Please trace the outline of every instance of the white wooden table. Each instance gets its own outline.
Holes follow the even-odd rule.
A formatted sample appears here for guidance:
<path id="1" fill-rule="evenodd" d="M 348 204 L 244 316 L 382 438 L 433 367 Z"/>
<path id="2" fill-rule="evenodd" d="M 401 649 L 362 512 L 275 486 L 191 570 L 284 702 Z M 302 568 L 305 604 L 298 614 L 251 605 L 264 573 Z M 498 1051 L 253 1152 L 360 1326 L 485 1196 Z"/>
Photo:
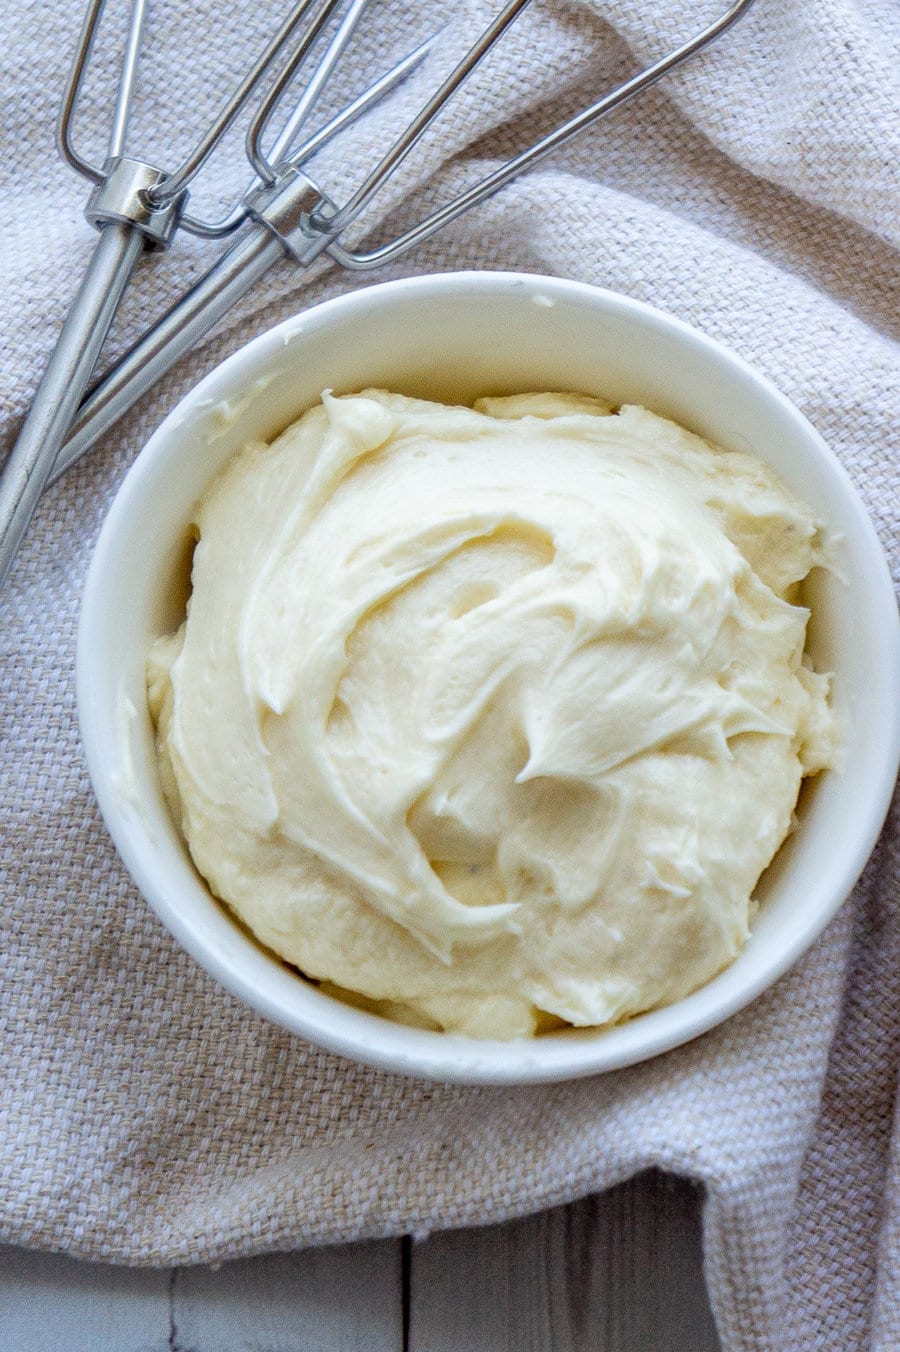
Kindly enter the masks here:
<path id="1" fill-rule="evenodd" d="M 716 1352 L 719 1347 L 705 1294 L 700 1259 L 699 1194 L 689 1185 L 651 1172 L 598 1197 L 502 1226 L 437 1234 L 424 1241 L 382 1241 L 237 1261 L 218 1268 L 131 1269 L 76 1262 L 69 1258 L 0 1247 L 0 1349 L 4 1352 Z"/>

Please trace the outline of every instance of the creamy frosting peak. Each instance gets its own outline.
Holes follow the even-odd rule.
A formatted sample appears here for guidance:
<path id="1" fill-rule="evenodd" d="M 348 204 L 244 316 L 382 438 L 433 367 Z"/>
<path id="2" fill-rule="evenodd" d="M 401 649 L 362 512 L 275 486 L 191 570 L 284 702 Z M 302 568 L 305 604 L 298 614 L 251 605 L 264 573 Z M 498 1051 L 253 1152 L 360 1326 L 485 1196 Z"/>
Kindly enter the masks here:
<path id="1" fill-rule="evenodd" d="M 454 408 L 369 390 L 323 401 L 270 446 L 252 445 L 232 462 L 199 505 L 189 618 L 177 637 L 160 641 L 150 660 L 150 688 L 167 785 L 199 870 L 259 938 L 309 975 L 378 1002 L 390 1013 L 482 1036 L 522 1036 L 553 1020 L 596 1025 L 679 997 L 733 959 L 747 935 L 753 887 L 790 827 L 801 778 L 831 761 L 827 683 L 803 662 L 807 611 L 794 604 L 793 588 L 822 558 L 820 531 L 813 517 L 754 456 L 722 452 L 648 411 L 567 395 L 525 395 Z"/>

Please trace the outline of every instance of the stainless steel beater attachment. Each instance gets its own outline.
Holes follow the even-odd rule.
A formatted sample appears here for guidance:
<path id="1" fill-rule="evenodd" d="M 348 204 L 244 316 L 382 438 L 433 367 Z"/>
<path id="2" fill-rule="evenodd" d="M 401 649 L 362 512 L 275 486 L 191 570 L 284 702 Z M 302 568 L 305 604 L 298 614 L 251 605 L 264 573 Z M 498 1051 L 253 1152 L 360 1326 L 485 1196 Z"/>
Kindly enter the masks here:
<path id="1" fill-rule="evenodd" d="M 327 77 L 353 33 L 370 0 L 299 0 L 256 62 L 240 82 L 186 158 L 173 170 L 164 170 L 126 152 L 129 117 L 147 9 L 147 0 L 131 0 L 130 19 L 105 160 L 101 166 L 94 165 L 73 146 L 72 121 L 83 90 L 85 75 L 106 0 L 89 0 L 58 121 L 58 147 L 64 159 L 94 186 L 85 211 L 89 221 L 100 229 L 100 236 L 17 441 L 5 463 L 0 481 L 0 585 L 6 576 L 86 388 L 120 301 L 141 254 L 148 249 L 165 250 L 179 227 L 204 237 L 222 238 L 243 224 L 243 212 L 221 222 L 208 223 L 186 212 L 189 187 L 262 82 L 277 69 L 276 96 L 265 99 L 266 119 L 295 72 L 341 9 L 345 8 L 326 50 L 272 151 L 279 159 L 294 142 Z M 409 69 L 409 61 L 365 93 L 319 134 L 318 140 L 339 130 Z"/>
<path id="2" fill-rule="evenodd" d="M 194 151 L 177 170 L 166 175 L 136 160 L 139 170 L 119 168 L 122 137 L 101 173 L 73 154 L 63 133 L 64 154 L 77 169 L 100 181 L 90 209 L 105 233 L 119 222 L 131 250 L 151 223 L 170 219 L 202 236 L 220 238 L 239 230 L 235 242 L 201 280 L 153 326 L 92 393 L 79 412 L 73 435 L 53 463 L 75 405 L 70 397 L 58 412 L 53 437 L 39 449 L 40 471 L 28 491 L 32 506 L 49 476 L 56 477 L 90 446 L 276 262 L 286 256 L 305 267 L 324 254 L 351 271 L 365 271 L 392 261 L 489 196 L 615 108 L 653 84 L 723 34 L 750 6 L 753 0 L 738 0 L 691 38 L 627 80 L 395 238 L 367 252 L 344 248 L 340 236 L 358 219 L 457 92 L 531 0 L 510 0 L 344 204 L 333 203 L 301 167 L 326 137 L 336 133 L 424 52 L 420 49 L 293 153 L 289 153 L 308 111 L 358 22 L 368 0 L 352 0 L 334 39 L 310 75 L 303 98 L 270 153 L 263 150 L 263 141 L 283 90 L 342 0 L 305 0 L 291 15 Z M 308 10 L 315 14 L 249 123 L 246 153 L 258 179 L 236 210 L 219 222 L 198 221 L 185 212 L 185 191 L 257 85 L 285 49 Z M 119 296 L 96 322 L 96 334 L 78 372 L 80 397 Z M 129 43 L 115 123 L 124 125 L 138 37 Z M 91 40 L 82 41 L 63 112 L 66 127 Z M 0 543 L 0 581 L 16 548 L 7 529 Z M 132 198 L 125 192 L 134 174 L 148 176 Z M 0 489 L 0 532 L 10 516 Z M 127 279 L 137 252 L 118 266 Z M 92 0 L 86 29 L 104 1 Z M 113 195 L 120 182 L 128 209 Z M 165 243 L 172 231 L 166 227 L 157 243 Z M 135 12 L 144 8 L 142 0 L 135 0 Z"/>
<path id="3" fill-rule="evenodd" d="M 262 183 L 249 193 L 229 221 L 248 222 L 238 239 L 219 261 L 157 322 L 92 391 L 77 415 L 70 438 L 62 449 L 52 477 L 57 478 L 84 453 L 277 262 L 287 256 L 303 267 L 324 252 L 349 271 L 368 271 L 394 260 L 482 201 L 602 117 L 658 80 L 719 37 L 748 10 L 753 0 L 737 0 L 698 33 L 608 93 L 399 236 L 367 252 L 349 250 L 340 243 L 341 234 L 363 211 L 483 58 L 506 31 L 530 0 L 511 0 L 350 198 L 340 209 L 330 202 L 300 166 L 318 146 L 315 141 L 280 162 L 275 151 L 268 158 L 261 150 L 261 140 L 278 95 L 274 90 L 255 116 L 248 132 L 248 155 Z"/>

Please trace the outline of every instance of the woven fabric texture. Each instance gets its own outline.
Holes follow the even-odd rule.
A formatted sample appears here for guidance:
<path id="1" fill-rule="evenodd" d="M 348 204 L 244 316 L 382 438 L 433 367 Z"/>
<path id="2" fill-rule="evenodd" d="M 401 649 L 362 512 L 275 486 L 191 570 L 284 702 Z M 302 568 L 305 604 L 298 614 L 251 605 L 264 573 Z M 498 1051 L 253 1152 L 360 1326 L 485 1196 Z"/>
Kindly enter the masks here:
<path id="1" fill-rule="evenodd" d="M 551 1087 L 494 1090 L 436 1087 L 356 1067 L 295 1039 L 240 1006 L 174 944 L 131 885 L 102 827 L 83 764 L 74 711 L 74 642 L 83 577 L 100 522 L 126 469 L 157 422 L 199 376 L 258 330 L 358 282 L 323 262 L 305 274 L 283 264 L 43 500 L 3 598 L 0 869 L 0 1239 L 95 1258 L 146 1264 L 216 1260 L 273 1249 L 500 1220 L 596 1191 L 654 1164 L 705 1184 L 705 1255 L 712 1300 L 724 1347 L 745 1352 L 900 1347 L 900 1152 L 895 1105 L 900 999 L 900 831 L 891 821 L 855 894 L 807 957 L 752 1007 L 694 1043 L 629 1071 Z M 900 13 L 895 0 L 758 0 L 740 24 L 705 54 L 395 266 L 387 275 L 481 267 L 539 271 L 600 284 L 659 306 L 727 344 L 775 381 L 817 427 L 849 471 L 897 568 L 900 276 Z M 0 18 L 0 184 L 5 208 L 0 226 L 0 436 L 11 444 L 94 239 L 81 214 L 86 191 L 53 156 L 53 124 L 81 7 L 10 0 Z M 725 0 L 536 0 L 489 65 L 396 178 L 359 232 L 406 220 L 722 10 Z M 236 80 L 275 23 L 271 7 L 237 0 L 157 5 L 132 145 L 170 164 L 222 94 L 211 71 Z M 331 106 L 445 20 L 442 48 L 393 100 L 322 159 L 324 185 L 342 193 L 496 7 L 471 0 L 375 4 L 359 58 L 333 84 Z M 209 248 L 186 241 L 144 264 L 106 351 L 112 357 L 207 265 Z M 118 33 L 111 22 L 103 33 L 78 139 L 99 155 Z M 235 146 L 216 160 L 195 200 L 210 209 L 226 203 L 248 174 Z"/>

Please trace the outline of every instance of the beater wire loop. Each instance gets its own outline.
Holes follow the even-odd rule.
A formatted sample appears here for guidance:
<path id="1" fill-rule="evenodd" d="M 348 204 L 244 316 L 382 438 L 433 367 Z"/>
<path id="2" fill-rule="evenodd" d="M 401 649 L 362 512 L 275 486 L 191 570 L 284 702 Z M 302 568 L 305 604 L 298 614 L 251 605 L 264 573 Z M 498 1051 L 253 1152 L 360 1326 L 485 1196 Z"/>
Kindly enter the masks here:
<path id="1" fill-rule="evenodd" d="M 147 8 L 147 0 L 135 0 L 132 9 L 113 117 L 107 154 L 109 159 L 124 155 L 132 95 L 136 78 Z"/>
<path id="2" fill-rule="evenodd" d="M 316 0 L 299 0 L 275 36 L 233 93 L 225 102 L 202 138 L 180 166 L 168 175 L 152 197 L 157 206 L 169 202 L 190 184 L 242 110 L 262 79 L 267 75 L 302 22 L 312 10 L 314 14 L 310 27 L 303 36 L 297 50 L 288 61 L 287 68 L 292 75 L 341 0 L 327 0 L 317 6 Z"/>
<path id="3" fill-rule="evenodd" d="M 679 65 L 714 41 L 740 17 L 753 0 L 735 0 L 727 11 L 694 36 L 624 82 L 420 221 L 395 239 L 367 252 L 349 251 L 334 238 L 325 251 L 338 263 L 350 271 L 368 271 L 389 263 L 489 197 L 617 107 L 654 84 Z M 508 5 L 489 29 L 351 199 L 332 219 L 313 215 L 312 226 L 338 235 L 363 212 L 385 179 L 410 150 L 472 70 L 530 0 L 517 0 Z"/>
<path id="4" fill-rule="evenodd" d="M 371 0 L 353 0 L 323 56 L 316 67 L 302 95 L 268 156 L 263 153 L 261 143 L 272 115 L 286 87 L 311 44 L 301 48 L 286 66 L 250 122 L 246 140 L 246 151 L 248 159 L 263 184 L 271 185 L 277 177 L 277 168 L 297 138 L 311 111 L 355 31 Z"/>
<path id="5" fill-rule="evenodd" d="M 64 160 L 78 173 L 93 183 L 100 184 L 103 180 L 103 172 L 85 160 L 75 148 L 72 141 L 72 124 L 76 107 L 80 97 L 84 75 L 93 47 L 98 26 L 105 4 L 105 0 L 89 0 L 65 88 L 58 118 L 56 137 L 58 150 Z"/>

